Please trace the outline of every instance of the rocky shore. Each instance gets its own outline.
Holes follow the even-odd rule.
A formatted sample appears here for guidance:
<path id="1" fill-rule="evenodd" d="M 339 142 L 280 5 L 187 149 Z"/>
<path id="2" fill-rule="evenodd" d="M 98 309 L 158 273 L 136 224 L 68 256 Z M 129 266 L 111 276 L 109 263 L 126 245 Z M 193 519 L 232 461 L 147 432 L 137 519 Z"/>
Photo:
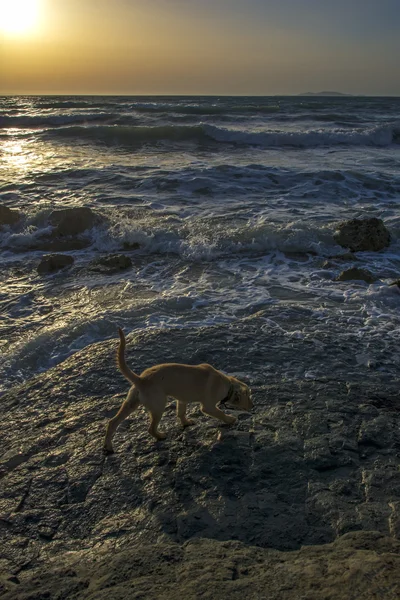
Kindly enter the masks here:
<path id="1" fill-rule="evenodd" d="M 195 404 L 188 411 L 197 423 L 184 431 L 177 423 L 172 399 L 162 421 L 168 436 L 164 442 L 154 442 L 147 433 L 147 415 L 141 409 L 124 423 L 115 436 L 115 454 L 107 457 L 101 453 L 106 420 L 116 413 L 129 386 L 115 367 L 116 339 L 89 346 L 57 366 L 4 394 L 0 401 L 0 591 L 3 599 L 170 598 L 328 599 L 398 598 L 400 594 L 400 449 L 398 380 L 356 363 L 357 339 L 341 347 L 339 359 L 336 354 L 322 356 L 320 349 L 295 338 L 289 342 L 278 329 L 270 330 L 257 314 L 234 325 L 187 330 L 157 331 L 128 337 L 128 362 L 138 370 L 169 360 L 192 363 L 207 362 L 250 382 L 255 406 L 252 414 L 241 413 L 236 426 L 227 428 L 202 415 Z M 318 361 L 326 360 L 330 376 L 315 380 L 303 377 L 283 380 L 278 365 L 290 362 L 307 370 Z"/>

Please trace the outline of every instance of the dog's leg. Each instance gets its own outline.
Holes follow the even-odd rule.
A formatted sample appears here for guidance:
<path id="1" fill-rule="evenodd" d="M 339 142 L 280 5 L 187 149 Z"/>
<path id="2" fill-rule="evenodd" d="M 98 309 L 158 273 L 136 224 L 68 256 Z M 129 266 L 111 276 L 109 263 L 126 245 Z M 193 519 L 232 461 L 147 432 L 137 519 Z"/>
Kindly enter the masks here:
<path id="1" fill-rule="evenodd" d="M 207 415 L 211 416 L 224 422 L 227 424 L 232 424 L 236 422 L 237 421 L 236 417 L 231 416 L 226 414 L 215 406 L 216 407 L 205 407 L 203 404 L 201 407 L 202 412 Z"/>
<path id="2" fill-rule="evenodd" d="M 163 432 L 158 430 L 158 427 L 166 406 L 167 398 L 163 393 L 154 390 L 145 394 L 141 393 L 141 401 L 148 411 L 150 415 L 150 425 L 148 431 L 156 440 L 162 440 L 166 438 L 166 434 Z"/>
<path id="3" fill-rule="evenodd" d="M 126 399 L 123 403 L 121 407 L 116 416 L 111 419 L 108 424 L 103 448 L 106 453 L 113 453 L 112 440 L 113 437 L 117 428 L 123 420 L 124 420 L 138 407 L 140 403 L 138 390 L 135 388 L 131 388 L 129 391 Z"/>
<path id="4" fill-rule="evenodd" d="M 194 424 L 196 422 L 186 417 L 186 411 L 187 407 L 186 403 L 181 402 L 177 401 L 177 416 L 180 420 L 183 427 L 186 427 Z"/>
<path id="5" fill-rule="evenodd" d="M 150 421 L 150 425 L 148 430 L 151 435 L 156 439 L 158 440 L 162 440 L 166 438 L 166 433 L 163 432 L 157 429 L 162 416 L 164 410 L 161 411 L 151 411 L 150 416 L 151 416 Z"/>

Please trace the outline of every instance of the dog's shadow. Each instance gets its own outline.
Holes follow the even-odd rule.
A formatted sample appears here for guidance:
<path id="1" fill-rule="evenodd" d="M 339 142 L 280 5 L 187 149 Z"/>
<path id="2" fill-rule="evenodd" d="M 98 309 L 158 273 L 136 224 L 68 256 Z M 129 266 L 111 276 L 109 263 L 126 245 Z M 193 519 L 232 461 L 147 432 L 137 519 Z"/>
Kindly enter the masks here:
<path id="1" fill-rule="evenodd" d="M 116 482 L 121 475 L 125 481 L 125 491 L 130 478 L 134 492 L 129 498 L 124 491 L 123 508 L 146 513 L 148 535 L 152 535 L 157 539 L 160 534 L 180 543 L 195 537 L 213 538 L 221 541 L 236 539 L 246 543 L 285 549 L 296 549 L 306 539 L 309 526 L 305 502 L 307 494 L 307 479 L 299 466 L 296 451 L 273 441 L 267 433 L 254 436 L 254 420 L 248 413 L 239 415 L 239 421 L 233 426 L 226 426 L 206 417 L 196 410 L 188 416 L 196 418 L 196 424 L 183 430 L 176 422 L 174 408 L 172 404 L 164 415 L 161 426 L 169 434 L 166 440 L 159 442 L 152 440 L 146 430 L 147 416 L 139 411 L 129 425 L 129 418 L 119 430 L 116 454 L 108 459 Z M 121 500 L 116 498 L 116 503 L 121 506 Z"/>
<path id="2" fill-rule="evenodd" d="M 220 425 L 208 424 L 207 429 L 207 440 L 199 438 L 200 431 L 204 428 L 203 424 L 194 428 L 189 428 L 175 436 L 172 441 L 159 444 L 157 450 L 163 479 L 174 499 L 174 506 L 156 511 L 162 530 L 177 541 L 182 542 L 193 537 L 208 537 L 225 540 L 243 537 L 232 532 L 231 519 L 241 518 L 239 514 L 242 499 L 249 484 L 249 477 L 252 462 L 251 433 Z"/>

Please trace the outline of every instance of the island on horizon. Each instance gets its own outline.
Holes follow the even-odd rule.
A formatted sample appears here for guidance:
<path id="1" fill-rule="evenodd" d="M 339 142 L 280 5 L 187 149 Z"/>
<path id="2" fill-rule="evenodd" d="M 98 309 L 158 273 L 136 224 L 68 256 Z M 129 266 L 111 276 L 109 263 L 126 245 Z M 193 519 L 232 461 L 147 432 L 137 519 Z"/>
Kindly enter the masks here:
<path id="1" fill-rule="evenodd" d="M 322 91 L 320 92 L 307 92 L 298 94 L 298 96 L 352 96 L 352 94 L 348 94 L 339 92 L 331 91 Z"/>

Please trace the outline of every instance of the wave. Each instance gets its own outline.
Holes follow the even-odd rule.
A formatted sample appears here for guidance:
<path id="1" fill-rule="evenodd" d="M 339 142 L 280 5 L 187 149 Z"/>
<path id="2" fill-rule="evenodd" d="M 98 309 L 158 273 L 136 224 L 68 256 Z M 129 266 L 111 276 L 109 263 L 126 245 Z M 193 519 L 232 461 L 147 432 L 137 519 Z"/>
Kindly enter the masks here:
<path id="1" fill-rule="evenodd" d="M 55 139 L 69 139 L 82 142 L 88 142 L 132 147 L 148 144 L 183 142 L 189 142 L 201 144 L 230 144 L 242 146 L 258 146 L 263 148 L 282 147 L 307 148 L 325 146 L 377 146 L 383 147 L 400 142 L 400 121 L 367 129 L 321 129 L 302 132 L 271 131 L 263 132 L 252 132 L 234 129 L 229 129 L 207 124 L 190 125 L 135 126 L 113 125 L 99 125 L 83 126 L 77 125 L 66 127 L 61 126 L 56 129 L 44 131 L 42 135 Z"/>
<path id="2" fill-rule="evenodd" d="M 185 219 L 160 219 L 157 213 L 141 215 L 137 211 L 135 215 L 126 210 L 121 220 L 121 210 L 108 210 L 104 222 L 85 233 L 86 240 L 90 240 L 83 249 L 77 248 L 77 252 L 115 252 L 139 246 L 139 250 L 134 251 L 143 254 L 175 255 L 190 261 L 214 261 L 225 257 L 257 255 L 274 251 L 307 253 L 328 255 L 334 251 L 336 244 L 332 236 L 333 228 L 328 225 L 322 225 L 306 220 L 299 220 L 291 222 L 271 222 L 269 217 L 250 218 L 238 224 L 226 217 L 194 217 L 189 224 Z M 47 221 L 47 210 L 28 216 L 24 226 L 18 230 L 5 231 L 0 238 L 0 247 L 6 250 L 18 253 L 40 249 L 46 240 L 52 240 L 52 228 Z"/>
<path id="3" fill-rule="evenodd" d="M 79 124 L 83 125 L 89 122 L 101 122 L 113 120 L 114 115 L 110 113 L 83 113 L 81 114 L 64 115 L 18 116 L 0 116 L 0 129 L 13 128 L 36 128 L 59 127 L 71 124 Z"/>
<path id="4" fill-rule="evenodd" d="M 86 127 L 80 126 L 62 127 L 56 130 L 49 130 L 43 133 L 44 137 L 59 139 L 70 139 L 111 145 L 134 146 L 145 144 L 155 144 L 159 142 L 206 142 L 208 138 L 203 125 L 187 126 L 175 126 L 171 125 L 157 126 L 137 126 L 115 125 L 100 125 Z"/>
<path id="5" fill-rule="evenodd" d="M 280 108 L 278 105 L 246 104 L 239 105 L 227 104 L 223 104 L 219 105 L 213 104 L 202 105 L 198 104 L 193 104 L 159 103 L 136 103 L 131 105 L 131 109 L 138 112 L 148 113 L 170 113 L 190 115 L 217 115 L 257 113 L 266 114 L 279 112 Z"/>
<path id="6" fill-rule="evenodd" d="M 375 146 L 388 146 L 398 141 L 400 134 L 400 121 L 393 124 L 389 124 L 363 130 L 358 129 L 310 130 L 303 132 L 285 132 L 281 131 L 265 132 L 247 132 L 231 130 L 205 125 L 209 136 L 220 142 L 251 145 L 265 147 L 272 147 L 289 146 L 302 148 L 304 147 L 335 146 L 339 145 L 354 146 L 370 145 Z"/>

